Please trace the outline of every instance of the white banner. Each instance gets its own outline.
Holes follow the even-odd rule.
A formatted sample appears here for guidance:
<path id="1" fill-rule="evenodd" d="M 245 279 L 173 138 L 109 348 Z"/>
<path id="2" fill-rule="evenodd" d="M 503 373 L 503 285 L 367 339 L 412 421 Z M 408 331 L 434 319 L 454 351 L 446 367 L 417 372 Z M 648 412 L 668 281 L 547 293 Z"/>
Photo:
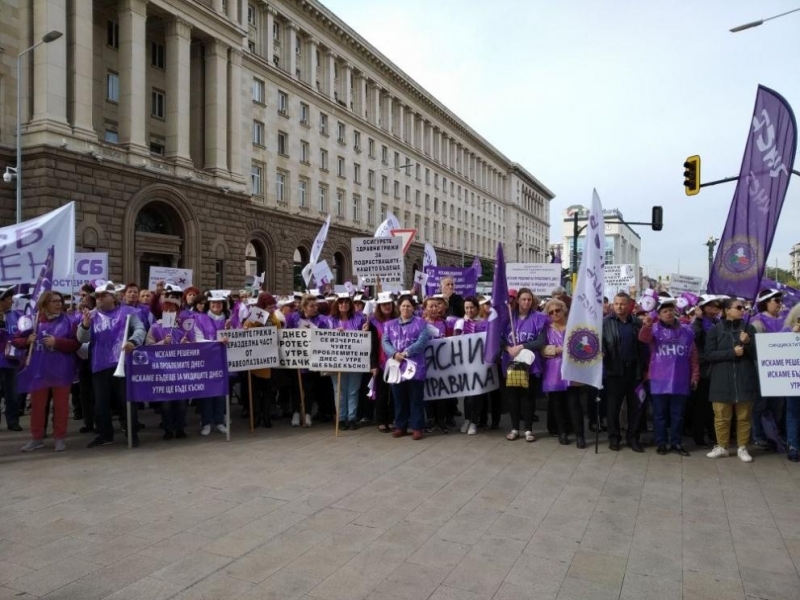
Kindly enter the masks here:
<path id="1" fill-rule="evenodd" d="M 73 276 L 61 279 L 54 277 L 52 284 L 52 289 L 64 293 L 72 293 L 77 290 L 83 285 L 93 280 L 98 279 L 108 280 L 108 252 L 100 252 L 86 253 L 76 252 L 75 256 Z"/>
<path id="2" fill-rule="evenodd" d="M 351 238 L 351 245 L 353 268 L 353 273 L 359 280 L 368 285 L 375 285 L 379 276 L 383 291 L 398 291 L 402 289 L 403 281 L 403 268 L 402 239 L 395 237 L 376 237 L 374 238 Z"/>
<path id="3" fill-rule="evenodd" d="M 390 237 L 392 229 L 400 229 L 400 223 L 396 216 L 390 211 L 387 212 L 387 217 L 378 227 L 375 232 L 374 237 Z"/>
<path id="4" fill-rule="evenodd" d="M 629 292 L 629 288 L 636 285 L 637 277 L 635 271 L 635 265 L 627 264 L 606 264 L 604 268 L 604 279 L 605 295 L 611 300 L 619 291 Z"/>
<path id="5" fill-rule="evenodd" d="M 21 223 L 0 228 L 0 285 L 7 286 L 36 282 L 47 259 L 49 248 L 54 247 L 54 259 L 53 278 L 61 280 L 70 278 L 74 267 L 75 257 L 75 203 L 71 202 L 59 209 Z"/>
<path id="6" fill-rule="evenodd" d="M 310 362 L 310 369 L 315 371 L 338 372 L 368 372 L 371 368 L 370 356 L 371 350 L 371 333 L 367 331 L 342 331 L 322 329 L 307 330 L 311 334 L 309 350 L 311 355 Z"/>
<path id="7" fill-rule="evenodd" d="M 486 333 L 475 333 L 431 340 L 425 350 L 426 372 L 424 399 L 431 400 L 479 395 L 499 388 L 499 379 L 496 365 L 488 365 L 483 363 L 483 355 Z"/>
<path id="8" fill-rule="evenodd" d="M 310 349 L 311 329 L 281 329 L 278 331 L 279 347 L 279 368 L 308 368 L 310 364 Z"/>
<path id="9" fill-rule="evenodd" d="M 279 362 L 278 349 L 278 330 L 273 326 L 244 329 L 221 330 L 217 331 L 217 339 L 228 338 L 227 351 L 228 368 L 229 372 L 246 371 L 256 369 L 277 367 Z"/>
<path id="10" fill-rule="evenodd" d="M 328 215 L 325 221 L 315 239 L 311 249 L 309 263 L 312 265 L 316 264 L 326 241 L 331 219 L 331 215 Z"/>
<path id="11" fill-rule="evenodd" d="M 506 276 L 508 288 L 518 290 L 524 287 L 529 288 L 536 296 L 550 296 L 554 288 L 561 286 L 561 265 L 552 263 L 506 263 Z"/>
<path id="12" fill-rule="evenodd" d="M 436 252 L 434 248 L 429 242 L 425 242 L 424 248 L 423 263 L 423 268 L 430 266 L 438 266 L 437 257 Z"/>
<path id="13" fill-rule="evenodd" d="M 690 293 L 695 295 L 699 295 L 705 293 L 704 278 L 686 275 L 676 274 L 670 274 L 670 281 L 669 290 L 672 295 L 676 296 L 682 293 Z"/>
<path id="14" fill-rule="evenodd" d="M 312 271 L 314 278 L 316 288 L 321 289 L 329 285 L 333 284 L 334 280 L 333 274 L 326 260 L 320 262 L 313 265 Z"/>
<path id="15" fill-rule="evenodd" d="M 760 333 L 755 336 L 756 344 L 761 395 L 767 397 L 800 396 L 800 334 L 789 332 L 785 333 Z"/>
<path id="16" fill-rule="evenodd" d="M 183 288 L 192 286 L 193 270 L 189 269 L 162 267 L 154 266 L 150 268 L 148 285 L 148 289 L 155 290 L 158 282 L 163 281 L 177 285 Z"/>

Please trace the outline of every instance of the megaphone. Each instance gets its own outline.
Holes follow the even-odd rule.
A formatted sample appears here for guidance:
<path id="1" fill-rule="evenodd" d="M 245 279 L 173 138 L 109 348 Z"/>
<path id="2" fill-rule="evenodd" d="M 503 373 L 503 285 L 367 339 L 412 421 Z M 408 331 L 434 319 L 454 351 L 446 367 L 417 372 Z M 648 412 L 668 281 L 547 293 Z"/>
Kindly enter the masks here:
<path id="1" fill-rule="evenodd" d="M 123 378 L 125 377 L 125 352 L 124 348 L 121 348 L 117 366 L 113 376 Z M 126 319 L 125 327 L 123 333 L 122 342 L 121 346 L 124 346 L 127 337 L 130 324 L 131 315 L 129 314 Z"/>

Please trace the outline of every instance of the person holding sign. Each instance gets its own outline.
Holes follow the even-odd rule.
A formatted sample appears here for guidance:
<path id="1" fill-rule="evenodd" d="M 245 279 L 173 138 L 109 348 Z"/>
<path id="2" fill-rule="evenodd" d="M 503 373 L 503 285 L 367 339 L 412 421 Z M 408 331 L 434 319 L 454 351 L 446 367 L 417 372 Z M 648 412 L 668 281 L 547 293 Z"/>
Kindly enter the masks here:
<path id="1" fill-rule="evenodd" d="M 756 299 L 758 314 L 751 318 L 750 322 L 758 334 L 777 333 L 784 329 L 784 319 L 781 315 L 783 307 L 783 295 L 778 289 L 765 289 L 760 292 Z M 768 438 L 761 419 L 772 419 L 780 422 L 780 417 L 783 413 L 783 397 L 769 397 L 759 396 L 753 407 L 752 424 L 753 443 L 757 448 L 777 450 L 777 442 Z"/>
<path id="2" fill-rule="evenodd" d="M 229 315 L 226 306 L 227 298 L 224 290 L 214 290 L 209 295 L 207 312 L 203 315 L 204 319 L 198 322 L 206 340 L 216 340 L 218 331 L 230 328 Z M 218 396 L 198 399 L 201 417 L 201 436 L 210 435 L 212 425 L 217 432 L 227 434 L 227 428 L 225 424 L 226 396 Z"/>
<path id="3" fill-rule="evenodd" d="M 398 301 L 400 317 L 385 324 L 382 346 L 387 359 L 385 379 L 390 383 L 395 405 L 395 429 L 391 436 L 398 438 L 405 435 L 410 426 L 413 433 L 412 437 L 415 441 L 421 439 L 425 422 L 424 403 L 424 385 L 426 374 L 424 351 L 430 338 L 428 324 L 421 318 L 413 315 L 417 304 L 411 295 L 402 295 Z"/>
<path id="4" fill-rule="evenodd" d="M 458 320 L 454 326 L 454 335 L 478 333 L 486 331 L 487 323 L 479 314 L 479 302 L 477 298 L 473 296 L 469 296 L 464 299 L 464 319 Z M 461 432 L 469 435 L 473 435 L 477 434 L 477 425 L 481 420 L 485 401 L 487 394 L 480 394 L 473 396 L 467 396 L 464 398 L 465 406 L 465 420 L 461 428 Z"/>
<path id="5" fill-rule="evenodd" d="M 375 375 L 375 388 L 374 392 L 375 402 L 375 420 L 378 424 L 378 430 L 383 433 L 389 433 L 394 419 L 394 406 L 389 388 L 383 380 L 385 363 L 387 359 L 381 343 L 385 333 L 385 325 L 399 316 L 391 292 L 380 292 L 375 302 L 375 311 L 370 317 L 368 323 L 369 330 L 377 343 L 378 365 Z"/>
<path id="6" fill-rule="evenodd" d="M 437 339 L 447 337 L 447 326 L 444 317 L 447 307 L 447 302 L 442 295 L 435 295 L 424 299 L 422 317 L 427 324 L 431 339 Z M 443 434 L 448 434 L 448 407 L 452 400 L 445 398 L 425 401 L 425 408 L 429 419 L 433 419 L 433 425 L 426 432 L 431 433 L 437 430 Z"/>
<path id="7" fill-rule="evenodd" d="M 667 433 L 666 426 L 668 415 L 670 424 L 669 445 L 671 451 L 685 457 L 690 456 L 680 443 L 683 431 L 684 411 L 691 390 L 696 389 L 699 381 L 699 361 L 693 333 L 690 327 L 679 322 L 676 311 L 676 300 L 669 298 L 663 298 L 657 308 L 658 320 L 655 324 L 650 315 L 643 317 L 643 323 L 638 335 L 638 340 L 649 347 L 649 367 L 645 379 L 649 379 L 653 404 L 655 435 L 658 455 L 667 455 Z"/>
<path id="8" fill-rule="evenodd" d="M 800 462 L 800 396 L 786 397 L 786 425 L 787 455 L 788 460 L 792 462 Z M 784 331 L 789 332 L 800 333 L 800 304 L 797 304 L 791 309 L 784 322 Z"/>
<path id="9" fill-rule="evenodd" d="M 48 395 L 52 394 L 54 413 L 54 428 L 55 452 L 66 451 L 65 441 L 69 415 L 69 395 L 76 368 L 76 352 L 81 345 L 76 338 L 71 320 L 63 311 L 63 296 L 58 292 L 44 291 L 37 302 L 36 323 L 30 322 L 31 327 L 17 333 L 13 343 L 16 348 L 28 349 L 28 358 L 18 376 L 18 388 L 21 393 L 31 392 L 31 440 L 21 448 L 21 452 L 29 452 L 44 447 L 43 440 L 47 418 Z"/>
<path id="10" fill-rule="evenodd" d="M 358 429 L 357 417 L 358 401 L 358 396 L 361 385 L 362 373 L 356 372 L 339 372 L 334 377 L 340 383 L 336 386 L 339 397 L 339 428 L 346 430 L 350 429 L 354 430 Z M 338 331 L 360 331 L 365 324 L 366 320 L 363 314 L 355 311 L 353 300 L 347 292 L 337 294 L 336 302 L 332 304 L 328 322 L 329 328 Z"/>
<path id="11" fill-rule="evenodd" d="M 268 368 L 251 370 L 250 384 L 252 388 L 252 393 L 256 398 L 253 405 L 254 426 L 261 424 L 266 428 L 272 428 L 271 415 L 271 409 L 276 397 L 276 392 L 271 383 L 272 370 Z M 243 324 L 244 329 L 257 327 L 272 326 L 280 329 L 282 325 L 275 314 L 277 304 L 274 297 L 265 291 L 258 294 L 255 306 L 259 311 L 252 310 Z M 258 320 L 255 315 L 260 311 L 266 312 L 264 321 Z"/>

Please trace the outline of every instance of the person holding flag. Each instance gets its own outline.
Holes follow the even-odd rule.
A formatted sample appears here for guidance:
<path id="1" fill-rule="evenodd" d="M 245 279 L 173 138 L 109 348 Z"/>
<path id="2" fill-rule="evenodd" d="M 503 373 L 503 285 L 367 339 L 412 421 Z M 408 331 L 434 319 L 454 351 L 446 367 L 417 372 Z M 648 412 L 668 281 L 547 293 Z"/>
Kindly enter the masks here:
<path id="1" fill-rule="evenodd" d="M 6 350 L 17 328 L 16 318 L 13 310 L 14 294 L 15 289 L 13 286 L 0 290 L 0 344 L 2 344 L 2 352 L 0 352 L 0 391 L 5 400 L 6 425 L 10 431 L 23 431 L 19 423 L 19 415 L 20 411 L 16 381 L 18 365 L 18 361 L 14 358 L 7 355 Z"/>

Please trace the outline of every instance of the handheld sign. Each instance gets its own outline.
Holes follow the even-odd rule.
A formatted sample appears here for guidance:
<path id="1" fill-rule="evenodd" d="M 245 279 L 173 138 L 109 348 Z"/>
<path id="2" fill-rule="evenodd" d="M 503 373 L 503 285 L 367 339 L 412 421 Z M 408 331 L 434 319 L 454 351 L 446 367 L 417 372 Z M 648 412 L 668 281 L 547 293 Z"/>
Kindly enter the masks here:
<path id="1" fill-rule="evenodd" d="M 310 369 L 315 371 L 338 372 L 365 372 L 370 371 L 371 335 L 370 331 L 341 331 L 325 329 L 306 330 L 311 334 L 310 341 Z"/>
<path id="2" fill-rule="evenodd" d="M 353 274 L 367 285 L 376 285 L 379 278 L 384 290 L 391 291 L 399 291 L 403 285 L 403 265 L 402 240 L 397 237 L 385 237 L 383 238 L 351 238 L 351 246 L 353 261 Z"/>
<path id="3" fill-rule="evenodd" d="M 227 364 L 229 372 L 236 372 L 256 369 L 277 367 L 279 362 L 278 345 L 278 330 L 274 327 L 255 327 L 257 328 L 222 330 L 217 331 L 217 339 L 228 338 L 227 351 Z"/>

